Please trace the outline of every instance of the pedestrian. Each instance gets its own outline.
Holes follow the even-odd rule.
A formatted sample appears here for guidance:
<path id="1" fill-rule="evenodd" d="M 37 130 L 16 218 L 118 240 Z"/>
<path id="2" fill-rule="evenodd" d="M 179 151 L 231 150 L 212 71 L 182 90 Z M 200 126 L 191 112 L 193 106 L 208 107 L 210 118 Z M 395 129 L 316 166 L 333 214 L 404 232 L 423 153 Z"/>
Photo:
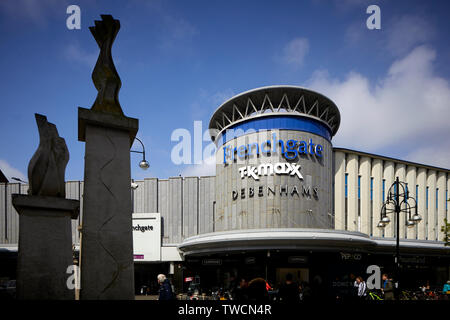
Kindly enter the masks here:
<path id="1" fill-rule="evenodd" d="M 367 286 L 365 282 L 361 276 L 358 276 L 355 281 L 355 287 L 357 287 L 357 295 L 360 300 L 362 300 L 366 298 L 367 294 Z"/>
<path id="2" fill-rule="evenodd" d="M 383 274 L 382 277 L 383 282 L 383 286 L 382 291 L 384 295 L 384 300 L 395 300 L 394 295 L 394 286 L 391 278 L 390 280 L 387 274 Z"/>
<path id="3" fill-rule="evenodd" d="M 174 296 L 171 284 L 164 274 L 160 274 L 157 276 L 157 280 L 160 287 L 159 290 L 159 299 L 157 300 L 166 300 L 164 301 L 170 300 L 174 300 Z"/>
<path id="4" fill-rule="evenodd" d="M 311 289 L 308 283 L 309 282 L 302 282 L 300 288 L 299 287 L 301 294 L 301 300 L 304 301 L 310 301 L 312 296 Z"/>
<path id="5" fill-rule="evenodd" d="M 356 280 L 356 276 L 352 273 L 350 273 L 349 278 L 348 284 L 347 288 L 349 288 L 348 297 L 349 300 L 354 301 L 358 298 L 357 292 L 357 288 L 355 285 Z"/>
<path id="6" fill-rule="evenodd" d="M 269 299 L 268 293 L 266 287 L 266 281 L 262 278 L 255 278 L 249 282 L 248 289 L 248 294 L 249 300 L 256 301 L 268 301 Z"/>
<path id="7" fill-rule="evenodd" d="M 239 301 L 243 301 L 248 300 L 248 284 L 245 278 L 241 278 L 239 283 L 237 287 L 233 290 L 233 300 Z"/>
<path id="8" fill-rule="evenodd" d="M 284 284 L 282 284 L 279 290 L 279 299 L 283 302 L 287 302 L 291 303 L 294 302 L 299 302 L 300 298 L 299 286 L 294 282 L 293 283 L 293 278 L 292 274 L 288 273 L 286 276 L 286 280 Z"/>
<path id="9" fill-rule="evenodd" d="M 447 283 L 444 284 L 443 289 L 443 294 L 447 294 L 450 295 L 450 280 L 448 280 Z"/>

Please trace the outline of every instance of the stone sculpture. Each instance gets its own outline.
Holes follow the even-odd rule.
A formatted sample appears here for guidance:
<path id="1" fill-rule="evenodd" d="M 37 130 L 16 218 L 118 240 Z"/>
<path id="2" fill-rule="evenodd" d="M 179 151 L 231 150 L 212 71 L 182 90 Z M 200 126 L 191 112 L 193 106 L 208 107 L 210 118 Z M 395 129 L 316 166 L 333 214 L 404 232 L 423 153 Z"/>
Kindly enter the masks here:
<path id="1" fill-rule="evenodd" d="M 95 27 L 91 27 L 89 28 L 97 43 L 100 49 L 99 56 L 92 74 L 92 79 L 96 88 L 99 91 L 97 97 L 91 110 L 110 113 L 119 115 L 123 115 L 123 113 L 118 98 L 118 94 L 121 87 L 121 81 L 113 62 L 111 51 L 113 43 L 120 28 L 120 24 L 119 20 L 115 20 L 111 15 L 101 15 L 103 21 L 95 21 Z"/>
<path id="2" fill-rule="evenodd" d="M 65 199 L 65 169 L 69 159 L 69 153 L 64 139 L 59 136 L 56 126 L 48 122 L 46 116 L 35 114 L 40 140 L 38 148 L 30 161 L 28 169 L 29 183 L 29 194 L 12 194 L 12 202 L 19 215 L 19 235 L 17 273 L 17 298 L 26 300 L 33 299 L 70 300 L 75 299 L 74 290 L 67 286 L 67 268 L 73 265 L 72 252 L 72 232 L 71 219 L 78 219 L 80 203 L 78 200 Z"/>
<path id="3" fill-rule="evenodd" d="M 65 183 L 64 176 L 66 167 L 69 160 L 69 153 L 64 139 L 59 136 L 56 126 L 48 122 L 46 116 L 35 114 L 40 140 L 38 148 L 29 163 L 28 169 L 29 189 L 28 193 L 31 195 L 60 197 L 65 198 Z"/>
<path id="4" fill-rule="evenodd" d="M 118 100 L 118 94 L 121 84 L 112 59 L 111 48 L 120 26 L 120 22 L 109 15 L 102 15 L 102 21 L 95 21 L 95 26 L 90 29 L 100 48 L 100 54 L 91 77 L 99 93 L 91 109 L 78 108 L 78 139 L 85 142 L 85 161 L 84 194 L 81 249 L 81 283 L 80 300 L 134 299 L 134 270 L 132 232 L 132 207 L 130 193 L 131 170 L 130 165 L 130 149 L 138 129 L 138 120 L 124 116 Z"/>

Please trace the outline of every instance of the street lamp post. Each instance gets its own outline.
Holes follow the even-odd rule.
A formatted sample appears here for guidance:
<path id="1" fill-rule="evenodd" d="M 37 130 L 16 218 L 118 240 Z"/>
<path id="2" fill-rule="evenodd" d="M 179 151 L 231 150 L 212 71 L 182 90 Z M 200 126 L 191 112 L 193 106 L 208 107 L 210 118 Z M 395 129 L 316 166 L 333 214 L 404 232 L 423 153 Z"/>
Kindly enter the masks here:
<path id="1" fill-rule="evenodd" d="M 143 159 L 140 161 L 139 166 L 143 169 L 145 170 L 149 168 L 150 165 L 146 159 L 145 154 L 145 149 L 144 145 L 142 141 L 136 137 L 134 138 L 138 141 L 139 141 L 142 146 L 143 151 L 130 150 L 130 152 L 143 154 Z"/>
<path id="2" fill-rule="evenodd" d="M 395 263 L 395 272 L 397 287 L 398 289 L 398 285 L 400 270 L 400 213 L 404 213 L 407 214 L 406 225 L 408 228 L 412 228 L 422 220 L 421 216 L 417 212 L 417 203 L 415 198 L 409 196 L 409 191 L 406 183 L 399 181 L 398 176 L 395 181 L 388 190 L 388 195 L 386 200 L 383 204 L 381 211 L 381 217 L 378 226 L 381 229 L 391 222 L 387 214 L 396 213 L 396 240 Z"/>

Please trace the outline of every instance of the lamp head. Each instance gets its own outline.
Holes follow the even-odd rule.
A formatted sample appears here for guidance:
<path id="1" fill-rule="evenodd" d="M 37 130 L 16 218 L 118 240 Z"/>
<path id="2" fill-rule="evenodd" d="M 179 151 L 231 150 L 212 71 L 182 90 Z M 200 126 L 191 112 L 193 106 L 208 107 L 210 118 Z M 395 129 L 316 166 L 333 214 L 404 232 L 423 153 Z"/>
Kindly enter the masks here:
<path id="1" fill-rule="evenodd" d="M 144 170 L 148 169 L 150 166 L 147 160 L 143 159 L 145 160 L 140 161 L 139 166 L 141 168 Z"/>
<path id="2" fill-rule="evenodd" d="M 385 227 L 385 223 L 384 223 L 381 221 L 380 221 L 377 226 L 377 227 L 381 229 Z"/>
<path id="3" fill-rule="evenodd" d="M 406 222 L 406 226 L 409 228 L 411 228 L 415 226 L 417 224 L 414 222 L 415 221 L 409 220 Z"/>
<path id="4" fill-rule="evenodd" d="M 416 223 L 419 223 L 422 219 L 420 215 L 416 213 L 417 214 L 414 214 L 411 220 Z"/>
<path id="5" fill-rule="evenodd" d="M 381 220 L 382 223 L 386 224 L 390 223 L 390 218 L 388 216 L 384 216 Z"/>

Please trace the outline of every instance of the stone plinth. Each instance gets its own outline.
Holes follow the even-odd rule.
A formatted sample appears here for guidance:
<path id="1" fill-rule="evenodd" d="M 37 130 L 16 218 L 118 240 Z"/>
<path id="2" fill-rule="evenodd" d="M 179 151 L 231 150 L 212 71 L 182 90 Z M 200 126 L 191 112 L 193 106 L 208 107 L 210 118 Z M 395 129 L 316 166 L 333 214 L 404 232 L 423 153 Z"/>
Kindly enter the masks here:
<path id="1" fill-rule="evenodd" d="M 82 230 L 81 253 L 81 299 L 134 299 L 134 278 L 132 228 L 132 209 L 130 184 L 131 180 L 130 167 L 130 149 L 138 128 L 138 120 L 128 117 L 79 108 L 79 140 L 86 143 L 85 154 L 84 196 Z"/>
<path id="2" fill-rule="evenodd" d="M 73 265 L 71 219 L 77 219 L 80 205 L 78 200 L 70 200 L 58 197 L 37 196 L 12 194 L 12 202 L 19 215 L 19 240 L 17 274 L 17 299 L 70 300 L 75 300 L 74 289 L 70 290 L 67 285 L 67 280 L 70 275 L 65 272 L 69 266 Z"/>

